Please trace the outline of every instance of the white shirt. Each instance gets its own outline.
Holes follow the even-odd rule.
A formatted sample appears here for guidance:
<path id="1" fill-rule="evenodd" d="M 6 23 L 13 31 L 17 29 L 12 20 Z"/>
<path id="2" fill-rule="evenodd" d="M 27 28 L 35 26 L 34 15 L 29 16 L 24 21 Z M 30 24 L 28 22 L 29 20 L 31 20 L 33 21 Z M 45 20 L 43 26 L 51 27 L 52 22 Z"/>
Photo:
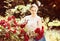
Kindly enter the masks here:
<path id="1" fill-rule="evenodd" d="M 27 23 L 25 27 L 27 30 L 28 31 L 34 31 L 38 26 L 39 28 L 39 24 L 41 28 L 41 18 L 39 16 L 33 17 L 30 15 L 25 17 L 24 16 L 24 20 L 28 22 Z"/>

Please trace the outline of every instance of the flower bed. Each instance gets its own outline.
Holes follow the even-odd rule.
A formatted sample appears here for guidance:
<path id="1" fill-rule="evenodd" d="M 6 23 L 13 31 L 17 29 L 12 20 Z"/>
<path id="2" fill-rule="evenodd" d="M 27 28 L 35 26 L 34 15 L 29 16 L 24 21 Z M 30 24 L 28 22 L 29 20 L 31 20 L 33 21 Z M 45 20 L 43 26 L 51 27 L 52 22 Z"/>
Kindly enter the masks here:
<path id="1" fill-rule="evenodd" d="M 43 32 L 44 34 L 43 28 L 41 31 L 38 27 L 34 32 L 29 31 L 29 33 L 26 29 L 25 27 L 24 29 L 24 27 L 26 23 L 20 24 L 22 25 L 18 24 L 19 23 L 15 20 L 17 19 L 13 16 L 9 16 L 6 20 L 2 19 L 0 21 L 0 40 L 3 41 L 27 41 L 31 39 L 31 38 L 34 39 L 35 38 L 39 40 L 42 36 Z M 40 33 L 39 34 L 39 32 L 40 32 Z"/>

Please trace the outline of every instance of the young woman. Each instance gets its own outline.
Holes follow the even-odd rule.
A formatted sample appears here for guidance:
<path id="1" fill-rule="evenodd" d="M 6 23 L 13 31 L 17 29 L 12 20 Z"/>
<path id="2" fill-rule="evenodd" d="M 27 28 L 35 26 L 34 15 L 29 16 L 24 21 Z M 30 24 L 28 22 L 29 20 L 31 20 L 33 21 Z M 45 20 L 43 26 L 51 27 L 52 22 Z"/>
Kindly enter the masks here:
<path id="1" fill-rule="evenodd" d="M 44 35 L 44 31 L 42 27 L 42 24 L 41 17 L 40 17 L 37 15 L 38 7 L 36 4 L 32 4 L 30 10 L 29 10 L 31 13 L 31 15 L 25 16 L 23 20 L 21 22 L 22 25 L 24 23 L 25 25 L 25 29 L 26 27 L 28 32 L 33 32 L 37 33 L 37 35 L 34 39 L 34 41 L 45 41 Z M 33 41 L 32 39 L 31 41 Z M 24 26 L 22 26 L 22 27 L 23 27 Z"/>

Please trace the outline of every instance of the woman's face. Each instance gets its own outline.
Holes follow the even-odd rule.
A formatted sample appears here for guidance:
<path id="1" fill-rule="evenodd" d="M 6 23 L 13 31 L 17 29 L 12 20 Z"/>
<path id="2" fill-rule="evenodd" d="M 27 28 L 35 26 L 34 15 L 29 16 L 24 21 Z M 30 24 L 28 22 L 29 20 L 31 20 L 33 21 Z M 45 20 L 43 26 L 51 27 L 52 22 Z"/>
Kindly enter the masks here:
<path id="1" fill-rule="evenodd" d="M 31 7 L 30 10 L 31 14 L 36 14 L 37 12 L 37 8 L 35 7 Z"/>

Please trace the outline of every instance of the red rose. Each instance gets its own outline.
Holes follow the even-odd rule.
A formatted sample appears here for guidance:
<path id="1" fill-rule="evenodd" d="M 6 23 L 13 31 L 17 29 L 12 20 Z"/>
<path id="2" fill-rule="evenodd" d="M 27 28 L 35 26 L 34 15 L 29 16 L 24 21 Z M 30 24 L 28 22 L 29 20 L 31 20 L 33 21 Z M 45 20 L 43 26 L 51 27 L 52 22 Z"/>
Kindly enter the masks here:
<path id="1" fill-rule="evenodd" d="M 23 35 L 24 37 L 24 41 L 28 41 L 29 37 L 23 29 L 21 31 L 20 29 L 20 34 L 17 36 L 20 37 Z"/>
<path id="2" fill-rule="evenodd" d="M 22 29 L 20 32 L 20 34 L 26 34 L 26 32 Z"/>
<path id="3" fill-rule="evenodd" d="M 20 24 L 20 27 L 23 28 L 24 28 L 27 23 L 27 22 L 22 23 L 24 24 Z"/>
<path id="4" fill-rule="evenodd" d="M 15 27 L 19 25 L 17 23 L 15 19 L 14 21 L 14 25 Z"/>
<path id="5" fill-rule="evenodd" d="M 11 31 L 14 33 L 16 33 L 16 30 L 13 30 L 15 31 Z"/>
<path id="6" fill-rule="evenodd" d="M 8 27 L 6 28 L 10 29 L 10 24 L 7 22 L 5 22 L 5 23 L 1 25 L 5 28 Z"/>
<path id="7" fill-rule="evenodd" d="M 8 21 L 12 20 L 11 19 L 11 15 L 9 18 L 8 16 Z"/>
<path id="8" fill-rule="evenodd" d="M 0 20 L 0 24 L 1 26 L 1 22 Z"/>
<path id="9" fill-rule="evenodd" d="M 10 29 L 10 25 L 11 24 L 7 23 L 8 29 Z"/>
<path id="10" fill-rule="evenodd" d="M 7 23 L 4 23 L 3 26 L 5 29 L 7 27 Z"/>
<path id="11" fill-rule="evenodd" d="M 21 24 L 20 27 L 23 28 L 25 27 L 25 24 Z"/>
<path id="12" fill-rule="evenodd" d="M 24 36 L 25 39 L 25 36 L 26 32 L 22 29 L 21 31 L 20 29 L 20 35 L 19 33 L 18 37 Z"/>
<path id="13" fill-rule="evenodd" d="M 9 22 L 11 19 L 15 19 L 15 16 L 9 16 L 8 19 Z"/>
<path id="14" fill-rule="evenodd" d="M 15 16 L 11 16 L 11 18 L 15 19 Z"/>
<path id="15" fill-rule="evenodd" d="M 17 24 L 16 20 L 14 20 L 14 24 Z"/>
<path id="16" fill-rule="evenodd" d="M 5 20 L 1 20 L 0 24 L 1 22 L 1 25 L 5 23 Z"/>
<path id="17" fill-rule="evenodd" d="M 29 39 L 29 37 L 26 33 L 24 36 L 24 41 L 28 41 Z"/>
<path id="18" fill-rule="evenodd" d="M 5 35 L 6 38 L 9 38 L 10 36 L 9 32 L 8 34 L 7 32 Z"/>
<path id="19" fill-rule="evenodd" d="M 24 28 L 28 21 L 23 22 L 25 23 L 20 24 L 20 27 L 23 28 Z"/>
<path id="20" fill-rule="evenodd" d="M 40 28 L 36 28 L 35 33 L 39 33 L 40 32 Z"/>
<path id="21" fill-rule="evenodd" d="M 44 32 L 44 28 L 43 26 L 41 31 L 40 28 L 37 28 L 35 31 L 35 33 L 39 34 L 36 36 L 37 41 L 38 40 L 41 39 L 43 36 Z"/>

